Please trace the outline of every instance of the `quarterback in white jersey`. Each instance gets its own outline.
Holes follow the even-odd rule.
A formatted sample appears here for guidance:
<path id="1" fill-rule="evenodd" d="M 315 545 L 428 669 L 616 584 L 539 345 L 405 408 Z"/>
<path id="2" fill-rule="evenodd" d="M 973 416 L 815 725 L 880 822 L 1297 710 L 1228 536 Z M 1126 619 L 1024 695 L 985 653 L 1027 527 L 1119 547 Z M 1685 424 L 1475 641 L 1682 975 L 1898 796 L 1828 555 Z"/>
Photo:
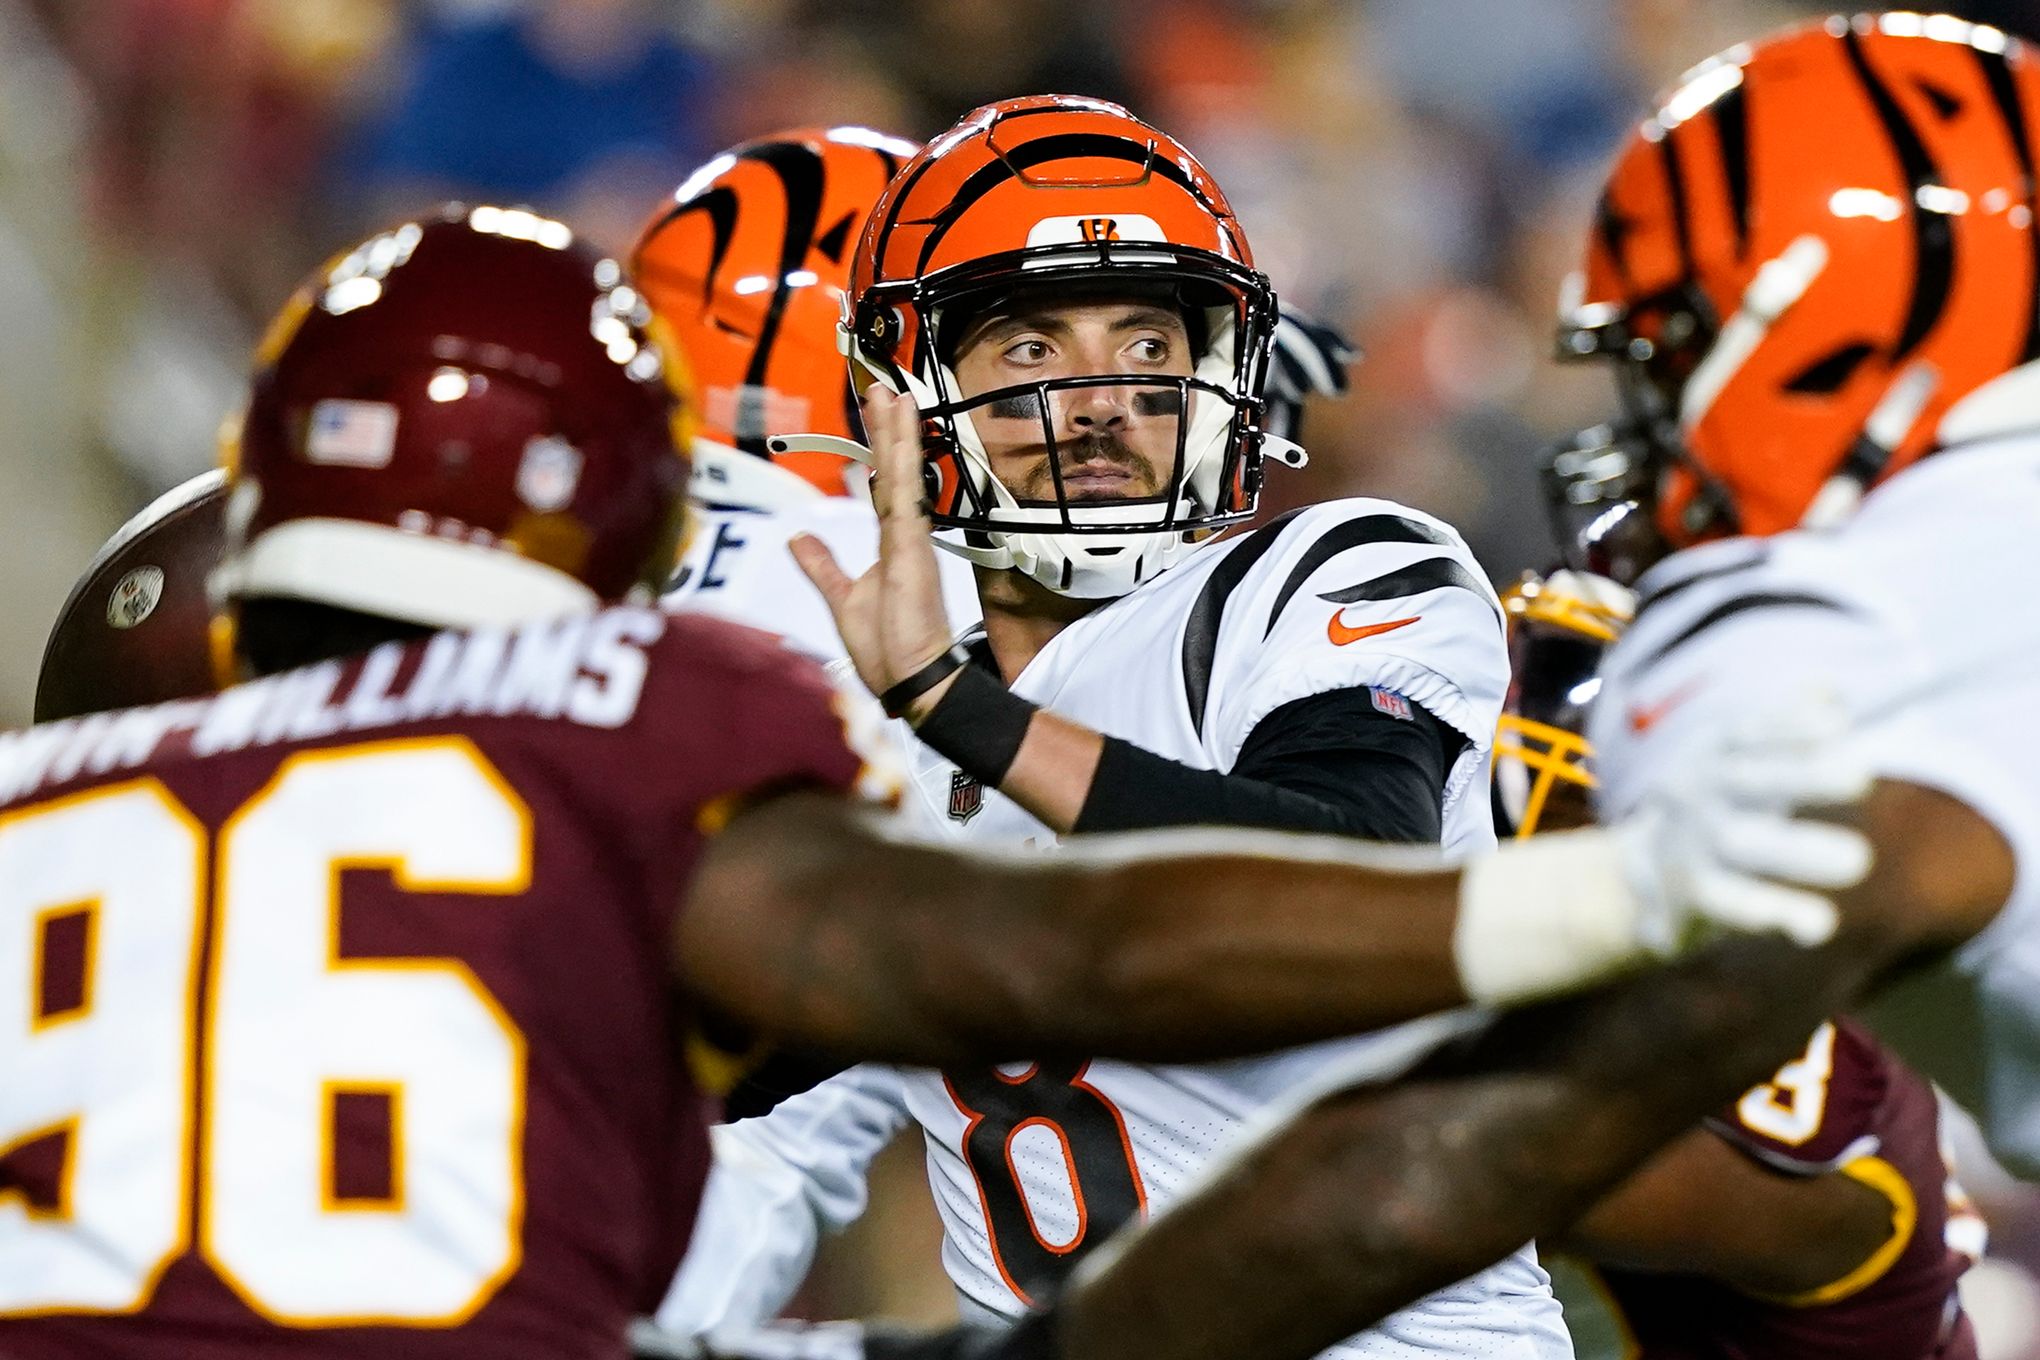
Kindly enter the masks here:
<path id="1" fill-rule="evenodd" d="M 1458 855 L 1494 845 L 1486 789 L 1490 745 L 1508 675 L 1499 604 L 1461 538 L 1438 520 L 1384 501 L 1347 500 L 1296 511 L 1256 531 L 1213 543 L 1205 530 L 1242 518 L 1234 491 L 1260 473 L 1229 402 L 1257 396 L 1273 304 L 1246 273 L 1172 282 L 1161 291 L 1091 256 L 1087 276 L 979 295 L 948 362 L 968 396 L 954 404 L 906 379 L 922 410 L 983 441 L 929 467 L 938 520 L 980 569 L 987 624 L 965 632 L 923 690 L 954 725 L 993 739 L 1016 711 L 1052 713 L 1079 736 L 1027 775 L 1028 757 L 989 758 L 973 737 L 945 744 L 925 716 L 914 744 L 909 814 L 929 837 L 1052 848 L 1064 833 L 1200 823 L 1282 826 L 1438 844 Z M 1010 1321 L 1049 1296 L 1079 1260 L 1120 1226 L 1167 1206 L 1203 1177 L 1223 1150 L 1332 1070 L 1390 1075 L 1467 1022 L 1450 1015 L 1354 1040 L 1218 1067 L 1155 1067 L 1097 1061 L 966 1071 L 858 1068 L 721 1131 L 702 1229 L 720 1249 L 698 1254 L 660 1316 L 672 1329 L 725 1336 L 773 1318 L 803 1278 L 817 1237 L 860 1213 L 870 1158 L 909 1123 L 920 1125 L 945 1236 L 943 1259 L 969 1318 Z M 1527 1248 L 1341 1348 L 1350 1356 L 1568 1356 L 1571 1348 L 1544 1274 Z M 854 659 L 871 680 L 848 577 L 808 542 L 802 560 L 831 597 Z M 1081 103 L 1070 116 L 1096 135 L 1141 148 L 1152 134 L 1121 111 Z M 887 268 L 885 233 L 918 211 L 911 203 L 873 217 L 856 271 Z M 963 670 L 999 692 L 987 721 L 956 718 Z M 1015 438 L 1048 446 L 1032 458 L 1037 495 L 997 463 Z M 1095 533 L 1047 532 L 1049 514 L 1132 524 Z M 953 154 L 1011 111 L 995 106 L 943 143 Z M 941 180 L 941 155 L 910 163 L 903 182 Z M 1140 483 L 1155 468 L 1185 487 L 1173 497 Z M 968 498 L 1015 502 L 974 522 Z M 917 696 L 874 682 L 895 712 Z M 1026 135 L 1027 110 L 997 135 Z M 1021 214 L 1014 235 L 1025 250 L 1032 220 Z M 1154 531 L 1174 514 L 1190 533 Z M 1063 186 L 1057 213 L 1078 212 Z"/>
<path id="2" fill-rule="evenodd" d="M 1996 1152 L 2027 1176 L 2040 1176 L 2040 739 L 2040 618 L 2021 591 L 2040 566 L 2040 260 L 2032 158 L 2040 140 L 2040 60 L 2006 34 L 1946 17 L 1897 13 L 1826 19 L 1731 49 L 1692 71 L 1628 140 L 1612 169 L 1562 321 L 1560 352 L 1614 363 L 1626 417 L 1574 440 L 1549 467 L 1570 565 L 1641 585 L 1639 617 L 1605 659 L 1591 726 L 1603 819 L 1703 789 L 1710 778 L 1683 761 L 1725 742 L 1821 742 L 1824 730 L 1852 734 L 1835 763 L 1874 781 L 1853 818 L 1875 862 L 1826 923 L 1791 940 L 1725 939 L 1683 964 L 1548 1006 L 1512 1012 L 1397 1084 L 1328 1098 L 1143 1237 L 995 1355 L 1031 1359 L 1132 1352 L 1168 1360 L 1301 1360 L 1319 1335 L 1371 1323 L 1526 1238 L 1561 1231 L 1660 1148 L 1792 1053 L 1824 1015 L 1858 1006 L 1882 1038 L 1979 1114 Z M 1237 1244 L 1270 1211 L 1295 1214 L 1281 1257 L 1263 1261 Z M 1765 835 L 1740 827 L 1725 837 L 1752 847 Z"/>

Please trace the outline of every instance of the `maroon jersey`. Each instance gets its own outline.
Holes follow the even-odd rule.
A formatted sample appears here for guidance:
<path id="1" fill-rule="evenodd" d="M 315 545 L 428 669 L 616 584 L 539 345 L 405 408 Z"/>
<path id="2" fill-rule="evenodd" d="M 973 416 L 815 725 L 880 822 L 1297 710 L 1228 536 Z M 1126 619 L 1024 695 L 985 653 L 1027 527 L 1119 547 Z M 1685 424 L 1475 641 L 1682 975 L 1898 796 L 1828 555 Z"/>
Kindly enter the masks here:
<path id="1" fill-rule="evenodd" d="M 687 997 L 669 981 L 670 938 L 696 855 L 736 800 L 796 786 L 848 789 L 871 774 L 849 740 L 828 680 L 763 634 L 712 621 L 624 607 L 507 632 L 449 634 L 241 686 L 218 697 L 88 718 L 0 737 L 0 1353 L 17 1360 L 59 1356 L 584 1357 L 623 1355 L 627 1320 L 655 1306 L 682 1256 L 707 1163 L 705 1101 L 682 1056 L 693 1039 Z"/>
<path id="2" fill-rule="evenodd" d="M 1745 1154 L 1787 1176 L 1849 1175 L 1891 1200 L 1894 1237 L 1856 1272 L 1805 1298 L 1768 1303 L 1698 1277 L 1601 1271 L 1642 1358 L 1662 1360 L 1976 1360 L 1975 1339 L 1956 1299 L 1956 1283 L 1972 1258 L 1957 1246 L 1967 1228 L 1982 1230 L 1951 1180 L 1939 1137 L 1938 1105 L 1933 1088 L 1852 1021 L 1823 1024 L 1802 1054 L 1707 1125 Z"/>

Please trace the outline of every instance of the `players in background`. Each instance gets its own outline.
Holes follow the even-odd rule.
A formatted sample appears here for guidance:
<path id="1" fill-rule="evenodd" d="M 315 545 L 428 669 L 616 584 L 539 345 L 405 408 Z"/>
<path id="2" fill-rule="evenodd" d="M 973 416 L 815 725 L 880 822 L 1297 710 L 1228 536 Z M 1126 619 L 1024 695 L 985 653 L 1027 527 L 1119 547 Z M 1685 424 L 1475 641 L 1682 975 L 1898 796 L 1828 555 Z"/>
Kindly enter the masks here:
<path id="1" fill-rule="evenodd" d="M 631 271 L 653 308 L 689 354 L 703 391 L 704 413 L 692 449 L 695 523 L 669 600 L 779 634 L 806 653 L 833 660 L 844 653 L 823 599 L 802 578 L 785 546 L 798 533 L 819 537 L 848 570 L 862 571 L 877 555 L 877 520 L 871 512 L 855 393 L 837 343 L 852 256 L 873 205 L 918 144 L 860 127 L 787 130 L 740 144 L 706 162 L 655 215 L 638 242 Z M 1307 395 L 1343 393 L 1356 351 L 1335 329 L 1285 307 L 1278 325 L 1262 423 L 1271 435 L 1296 440 Z M 963 558 L 938 558 L 947 615 L 960 628 L 979 618 L 976 585 Z M 842 442 L 833 449 L 811 438 L 801 449 L 774 448 L 775 437 L 798 434 Z"/>
<path id="2" fill-rule="evenodd" d="M 978 109 L 906 166 L 872 216 L 856 252 L 846 337 L 855 379 L 880 391 L 873 446 L 923 466 L 942 546 L 974 563 L 984 619 L 903 693 L 887 670 L 885 633 L 950 648 L 952 620 L 880 606 L 885 574 L 937 559 L 927 542 L 895 546 L 857 583 L 811 538 L 794 545 L 834 609 L 852 662 L 896 713 L 919 694 L 911 810 L 931 838 L 1044 847 L 1071 833 L 1207 823 L 1310 829 L 1473 852 L 1494 843 L 1486 800 L 1487 753 L 1508 674 L 1499 606 L 1459 535 L 1433 518 L 1380 500 L 1333 501 L 1218 543 L 1214 532 L 1252 516 L 1268 453 L 1301 454 L 1260 427 L 1275 301 L 1221 192 L 1186 150 L 1112 104 L 1048 95 Z M 1222 1068 L 1153 1068 L 1098 1061 L 945 1071 L 859 1068 L 786 1102 L 770 1115 L 721 1129 L 703 1232 L 726 1248 L 694 1258 L 660 1319 L 676 1331 L 727 1338 L 775 1317 L 801 1281 L 818 1239 L 861 1213 L 870 1159 L 900 1131 L 918 1124 L 946 1237 L 942 1258 L 969 1318 L 1010 1319 L 1043 1298 L 1117 1228 L 1174 1200 L 1253 1119 L 1336 1065 L 1390 1072 L 1450 1027 L 1429 1027 Z M 1571 1354 L 1548 1284 L 1529 1249 L 1342 1349 L 1361 1356 L 1485 1354 L 1503 1334 L 1530 1355 Z"/>
<path id="3" fill-rule="evenodd" d="M 876 557 L 878 534 L 866 477 L 842 451 L 772 449 L 774 436 L 815 433 L 849 444 L 859 436 L 856 400 L 835 340 L 853 253 L 873 204 L 918 145 L 861 127 L 789 130 L 743 143 L 705 162 L 655 215 L 637 244 L 631 271 L 654 310 L 689 355 L 703 392 L 703 419 L 692 448 L 694 524 L 670 601 L 777 633 L 807 654 L 833 660 L 843 653 L 825 604 L 802 577 L 785 544 L 798 533 L 814 534 L 847 561 L 866 565 Z M 948 558 L 942 576 L 945 606 L 967 622 L 978 613 L 968 565 Z"/>
<path id="4" fill-rule="evenodd" d="M 483 206 L 381 233 L 312 278 L 266 339 L 229 474 L 228 549 L 213 579 L 240 684 L 218 695 L 39 726 L 0 738 L 0 940 L 13 1020 L 0 1039 L 0 1349 L 14 1357 L 620 1355 L 626 1319 L 658 1296 L 682 1250 L 704 1165 L 702 1035 L 786 1041 L 851 1056 L 965 1065 L 1010 1051 L 1206 1059 L 1351 1031 L 1464 997 L 1461 959 L 1505 947 L 1475 874 L 1369 868 L 1362 848 L 1209 832 L 1162 859 L 1115 849 L 1004 861 L 906 846 L 855 813 L 843 795 L 878 780 L 820 673 L 746 630 L 617 601 L 649 597 L 670 570 L 684 486 L 688 399 L 641 300 L 560 223 Z M 1745 907 L 1775 888 L 1661 822 L 1575 840 L 1603 856 L 1633 923 L 1723 913 L 1694 874 L 1735 871 Z M 910 459 L 895 448 L 879 490 L 890 540 L 925 535 Z M 1234 923 L 1271 891 L 1285 902 L 1278 940 L 1243 938 Z M 1759 752 L 1724 746 L 1709 769 L 1746 769 Z M 932 575 L 890 583 L 931 608 Z M 1778 823 L 1805 850 L 1827 843 L 1820 828 Z"/>
<path id="5" fill-rule="evenodd" d="M 1956 1296 L 1956 1280 L 1984 1250 L 1985 1230 L 1944 1160 L 1936 1092 L 1855 1020 L 1823 1023 L 1798 1056 L 1659 1154 L 1549 1245 L 1600 1268 L 1552 1273 L 1582 1360 L 1613 1354 L 1663 1360 L 1975 1360 L 1976 1338 Z M 1591 822 L 1592 750 L 1583 736 L 1595 699 L 1601 657 L 1634 616 L 1634 593 L 1614 580 L 1583 571 L 1561 570 L 1545 578 L 1528 577 L 1503 596 L 1510 623 L 1512 682 L 1496 744 L 1495 783 L 1507 822 L 1519 837 Z M 1586 1338 L 1595 1332 L 1615 1349 L 1589 1352 Z"/>
<path id="6" fill-rule="evenodd" d="M 2033 150 L 2040 142 L 2040 64 L 2021 42 L 1950 17 L 1898 13 L 1828 19 L 1725 52 L 1691 72 L 1627 142 L 1615 164 L 1561 321 L 1562 351 L 1615 364 L 1626 417 L 1565 453 L 1553 467 L 1566 507 L 1625 530 L 1617 556 L 1646 564 L 1636 621 L 1607 656 L 1591 728 L 1602 817 L 1630 812 L 1685 779 L 1678 762 L 1780 696 L 1807 696 L 1801 724 L 1842 728 L 1879 778 L 1855 819 L 1878 849 L 1876 870 L 1843 898 L 1843 930 L 1815 951 L 1766 940 L 1722 943 L 1663 973 L 1512 1015 L 1391 1087 L 1329 1097 L 999 1350 L 1039 1356 L 1298 1357 L 1536 1234 L 1562 1231 L 1658 1149 L 1790 1054 L 1825 1016 L 1853 1007 L 1895 1049 L 1977 1115 L 1995 1154 L 2018 1173 L 2040 1175 L 2040 807 L 2033 795 L 2040 616 L 2016 585 L 2040 573 L 2040 238 L 2035 228 Z M 1281 1239 L 1256 1256 L 1258 1225 L 1272 1222 Z"/>

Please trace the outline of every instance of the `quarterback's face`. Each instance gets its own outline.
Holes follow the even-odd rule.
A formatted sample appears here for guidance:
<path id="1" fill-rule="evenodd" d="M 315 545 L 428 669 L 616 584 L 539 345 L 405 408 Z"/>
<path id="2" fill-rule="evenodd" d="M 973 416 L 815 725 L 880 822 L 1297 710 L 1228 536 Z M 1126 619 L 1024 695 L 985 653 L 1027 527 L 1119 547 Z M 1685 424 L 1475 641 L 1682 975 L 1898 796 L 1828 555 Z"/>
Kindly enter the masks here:
<path id="1" fill-rule="evenodd" d="M 1120 500 L 1157 496 L 1175 479 L 1183 389 L 1173 381 L 1164 386 L 1119 385 L 1058 387 L 1049 391 L 1046 423 L 1036 394 L 1021 394 L 977 406 L 968 413 L 990 459 L 993 474 L 1022 503 L 1055 503 L 1057 472 L 1069 502 Z M 972 322 L 958 349 L 954 369 L 963 399 L 1046 380 L 1129 374 L 1172 379 L 1192 375 L 1195 361 L 1181 313 L 1143 298 L 1107 298 L 1065 301 L 1039 297 L 992 310 Z"/>

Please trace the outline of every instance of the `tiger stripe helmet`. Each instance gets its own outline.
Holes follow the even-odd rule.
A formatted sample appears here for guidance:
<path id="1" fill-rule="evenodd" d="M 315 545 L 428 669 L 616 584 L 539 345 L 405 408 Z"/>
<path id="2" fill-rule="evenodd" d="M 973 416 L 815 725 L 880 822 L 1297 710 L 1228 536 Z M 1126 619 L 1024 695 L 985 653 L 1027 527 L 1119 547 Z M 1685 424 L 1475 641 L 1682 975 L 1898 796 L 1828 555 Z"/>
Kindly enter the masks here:
<path id="1" fill-rule="evenodd" d="M 1851 507 L 1863 489 L 1939 448 L 2032 423 L 2036 383 L 1986 385 L 2040 357 L 2040 235 L 2035 235 L 2035 155 L 2040 143 L 2040 73 L 2028 48 L 1994 29 L 1947 17 L 1893 13 L 1824 19 L 1720 54 L 1691 71 L 1625 143 L 1606 182 L 1581 269 L 1561 305 L 1560 355 L 1615 360 L 1628 419 L 1562 448 L 1548 469 L 1551 492 L 1568 514 L 1590 516 L 1624 498 L 1641 500 L 1670 548 L 1726 533 L 1771 534 Z"/>
<path id="2" fill-rule="evenodd" d="M 1022 571 L 1055 591 L 1082 598 L 1118 597 L 1166 568 L 1220 527 L 1252 516 L 1261 484 L 1263 391 L 1277 303 L 1219 186 L 1186 148 L 1117 105 L 1085 97 L 1044 95 L 1002 101 L 971 112 L 906 165 L 869 218 L 853 267 L 847 349 L 853 366 L 892 390 L 912 394 L 926 423 L 930 499 L 941 542 L 981 566 Z M 1110 385 L 1157 386 L 1153 376 L 1095 375 L 1058 378 L 963 398 L 948 359 L 970 313 L 1022 290 L 1161 293 L 1182 312 L 1200 351 L 1192 377 L 1160 380 L 1179 388 L 1175 466 L 1159 496 L 1139 501 L 1075 502 L 1056 489 L 1054 503 L 1021 503 L 994 477 L 972 413 L 1019 401 L 1041 413 L 1048 448 L 1057 447 L 1049 415 L 1052 392 Z"/>
<path id="3" fill-rule="evenodd" d="M 758 464 L 729 452 L 772 461 L 827 495 L 847 495 L 845 457 L 820 450 L 777 451 L 767 447 L 772 436 L 807 432 L 854 440 L 860 431 L 837 337 L 853 251 L 873 206 L 902 164 L 919 150 L 918 144 L 861 127 L 791 129 L 749 141 L 717 155 L 693 173 L 651 219 L 636 247 L 632 271 L 650 303 L 689 354 L 703 394 L 704 410 L 695 457 L 695 488 L 700 499 L 727 498 L 753 482 Z"/>
<path id="4" fill-rule="evenodd" d="M 1529 572 L 1502 596 L 1509 637 L 1511 677 L 1494 746 L 1494 775 L 1498 821 L 1520 838 L 1542 831 L 1581 825 L 1591 820 L 1589 796 L 1597 784 L 1591 770 L 1591 747 L 1584 735 L 1590 710 L 1600 688 L 1597 672 L 1603 652 L 1622 634 L 1634 616 L 1635 595 L 1614 580 L 1584 572 L 1560 569 L 1544 577 Z"/>

